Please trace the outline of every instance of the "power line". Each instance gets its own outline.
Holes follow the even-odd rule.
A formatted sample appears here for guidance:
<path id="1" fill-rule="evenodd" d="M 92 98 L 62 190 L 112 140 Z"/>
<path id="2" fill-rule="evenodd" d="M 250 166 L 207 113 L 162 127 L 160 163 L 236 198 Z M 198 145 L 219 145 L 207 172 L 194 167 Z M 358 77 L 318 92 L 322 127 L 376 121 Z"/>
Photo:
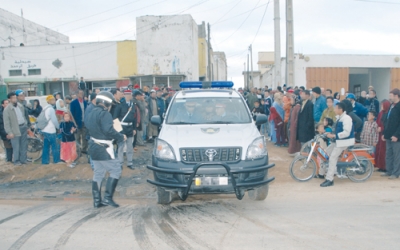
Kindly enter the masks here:
<path id="1" fill-rule="evenodd" d="M 232 0 L 234 1 L 231 1 L 227 3 L 220 5 L 216 7 L 211 8 L 211 9 L 204 10 L 197 12 L 191 14 L 196 14 L 200 13 L 207 12 L 218 9 L 224 6 L 229 5 L 237 0 Z"/>
<path id="2" fill-rule="evenodd" d="M 224 17 L 234 9 L 242 0 L 239 0 L 236 4 L 223 15 L 214 23 L 217 23 Z"/>
<path id="3" fill-rule="evenodd" d="M 258 34 L 262 24 L 268 8 L 270 1 L 271 0 L 269 0 L 267 4 L 263 15 L 260 23 L 255 36 L 251 44 L 253 44 Z"/>
<path id="4" fill-rule="evenodd" d="M 247 20 L 250 16 L 251 14 L 256 8 L 260 2 L 262 0 L 259 0 L 256 5 L 253 9 L 247 16 L 237 29 L 230 35 L 225 39 L 219 43 L 218 44 L 225 42 L 227 40 L 233 36 L 242 26 Z"/>
<path id="5" fill-rule="evenodd" d="M 254 12 L 253 11 L 264 6 L 268 4 L 263 4 L 261 5 L 260 5 L 257 7 L 241 13 L 235 16 L 225 19 L 221 21 L 216 22 L 212 24 L 214 26 L 229 20 L 245 14 L 250 12 Z"/>

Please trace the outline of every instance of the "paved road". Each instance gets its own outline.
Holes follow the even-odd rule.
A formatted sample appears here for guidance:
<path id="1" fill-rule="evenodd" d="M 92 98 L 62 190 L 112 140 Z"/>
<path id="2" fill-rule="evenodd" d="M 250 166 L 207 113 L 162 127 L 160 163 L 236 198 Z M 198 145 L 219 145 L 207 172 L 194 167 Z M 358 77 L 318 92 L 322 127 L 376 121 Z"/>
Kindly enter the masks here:
<path id="1" fill-rule="evenodd" d="M 117 209 L 107 207 L 96 210 L 91 207 L 91 200 L 85 199 L 74 201 L 50 201 L 0 200 L 0 249 L 400 249 L 400 181 L 385 180 L 375 174 L 369 182 L 358 184 L 345 180 L 337 180 L 334 187 L 323 189 L 319 187 L 320 180 L 313 180 L 308 183 L 297 183 L 288 178 L 271 184 L 269 198 L 261 202 L 250 201 L 246 196 L 241 202 L 230 196 L 195 196 L 184 202 L 176 201 L 170 206 L 157 206 L 154 199 L 118 200 L 122 206 Z"/>

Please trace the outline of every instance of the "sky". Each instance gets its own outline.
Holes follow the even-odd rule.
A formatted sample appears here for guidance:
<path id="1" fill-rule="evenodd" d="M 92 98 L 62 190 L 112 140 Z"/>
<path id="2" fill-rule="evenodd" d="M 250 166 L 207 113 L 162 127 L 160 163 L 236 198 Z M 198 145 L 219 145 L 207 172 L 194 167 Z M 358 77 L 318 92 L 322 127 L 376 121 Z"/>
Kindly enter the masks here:
<path id="1" fill-rule="evenodd" d="M 224 51 L 227 57 L 228 71 L 228 80 L 234 81 L 236 86 L 243 86 L 244 80 L 242 74 L 247 57 L 248 47 L 252 43 L 253 51 L 253 68 L 257 71 L 258 51 L 274 51 L 274 0 L 113 0 L 71 0 L 65 1 L 43 0 L 30 1 L 26 0 L 0 0 L 1 7 L 13 13 L 20 15 L 22 8 L 24 17 L 29 20 L 57 31 L 68 36 L 71 43 L 116 40 L 135 39 L 136 27 L 136 17 L 147 15 L 161 15 L 190 14 L 199 25 L 203 21 L 211 24 L 211 43 L 214 51 Z M 295 53 L 307 54 L 400 54 L 400 0 L 293 0 Z M 281 55 L 285 57 L 285 8 L 286 0 L 280 0 Z"/>

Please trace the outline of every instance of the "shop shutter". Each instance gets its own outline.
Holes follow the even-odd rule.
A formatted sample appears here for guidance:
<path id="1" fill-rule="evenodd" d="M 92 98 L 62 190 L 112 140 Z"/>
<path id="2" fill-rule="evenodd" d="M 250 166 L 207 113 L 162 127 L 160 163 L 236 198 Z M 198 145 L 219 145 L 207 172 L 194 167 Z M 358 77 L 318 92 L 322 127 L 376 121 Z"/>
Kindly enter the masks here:
<path id="1" fill-rule="evenodd" d="M 310 67 L 306 69 L 306 73 L 307 89 L 310 89 L 316 86 L 327 89 L 331 89 L 333 93 L 338 92 L 340 93 L 341 88 L 344 88 L 347 92 L 349 84 L 349 68 L 324 68 Z"/>

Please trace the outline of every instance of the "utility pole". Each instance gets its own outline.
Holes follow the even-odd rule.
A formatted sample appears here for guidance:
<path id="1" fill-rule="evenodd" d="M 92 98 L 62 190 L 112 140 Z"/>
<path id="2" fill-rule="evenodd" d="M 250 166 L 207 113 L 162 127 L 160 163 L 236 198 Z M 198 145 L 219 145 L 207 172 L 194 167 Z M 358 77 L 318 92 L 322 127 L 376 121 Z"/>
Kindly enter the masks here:
<path id="1" fill-rule="evenodd" d="M 274 62 L 275 68 L 275 78 L 274 87 L 280 86 L 281 84 L 281 59 L 280 30 L 280 11 L 279 0 L 274 0 L 274 35 L 275 55 L 275 64 Z"/>
<path id="2" fill-rule="evenodd" d="M 208 42 L 208 80 L 210 81 L 212 80 L 211 73 L 211 50 L 210 33 L 210 25 L 211 24 L 207 23 L 208 32 L 207 36 L 208 34 L 208 40 L 207 38 Z"/>
<path id="3" fill-rule="evenodd" d="M 246 89 L 247 83 L 247 77 L 245 73 L 246 71 L 246 62 L 244 62 L 244 69 L 243 73 L 244 77 L 244 89 Z"/>
<path id="4" fill-rule="evenodd" d="M 249 54 L 248 52 L 247 59 L 247 77 L 246 75 L 247 83 L 247 88 L 249 88 Z"/>
<path id="5" fill-rule="evenodd" d="M 251 79 L 250 88 L 253 88 L 254 86 L 254 81 L 253 66 L 252 51 L 252 43 L 249 47 L 250 52 L 251 68 Z"/>
<path id="6" fill-rule="evenodd" d="M 293 14 L 293 0 L 286 0 L 286 82 L 289 86 L 293 86 L 295 85 L 294 80 L 294 35 Z"/>

